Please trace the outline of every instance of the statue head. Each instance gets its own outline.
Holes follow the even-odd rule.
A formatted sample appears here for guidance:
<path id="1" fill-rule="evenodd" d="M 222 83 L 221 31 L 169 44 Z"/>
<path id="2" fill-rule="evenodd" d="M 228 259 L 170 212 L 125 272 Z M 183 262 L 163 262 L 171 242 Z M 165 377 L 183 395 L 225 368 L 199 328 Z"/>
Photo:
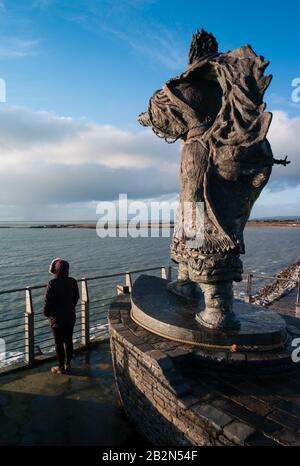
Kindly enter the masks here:
<path id="1" fill-rule="evenodd" d="M 218 44 L 213 34 L 206 32 L 202 27 L 201 31 L 197 30 L 195 34 L 193 34 L 189 52 L 189 65 L 205 56 L 217 53 L 218 51 Z"/>

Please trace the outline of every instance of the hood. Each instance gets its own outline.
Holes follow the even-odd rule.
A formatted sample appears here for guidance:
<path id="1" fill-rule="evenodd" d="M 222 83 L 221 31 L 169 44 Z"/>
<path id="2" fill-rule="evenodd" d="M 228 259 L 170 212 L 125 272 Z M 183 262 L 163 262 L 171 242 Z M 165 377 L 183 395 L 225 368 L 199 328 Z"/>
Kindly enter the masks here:
<path id="1" fill-rule="evenodd" d="M 53 260 L 50 265 L 49 272 L 53 274 L 56 278 L 60 277 L 60 278 L 69 276 L 69 263 L 66 261 L 60 258 L 57 258 Z"/>

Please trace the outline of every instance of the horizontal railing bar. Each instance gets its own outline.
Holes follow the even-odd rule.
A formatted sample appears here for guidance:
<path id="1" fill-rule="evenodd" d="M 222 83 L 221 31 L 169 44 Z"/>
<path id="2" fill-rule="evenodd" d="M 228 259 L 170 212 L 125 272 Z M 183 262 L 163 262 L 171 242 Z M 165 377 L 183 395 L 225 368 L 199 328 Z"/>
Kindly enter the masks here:
<path id="1" fill-rule="evenodd" d="M 90 319 L 90 323 L 93 324 L 98 325 L 96 326 L 101 325 L 105 325 L 106 320 L 100 321 L 101 320 Z"/>
<path id="2" fill-rule="evenodd" d="M 95 316 L 104 316 L 102 315 L 106 316 L 107 312 L 106 309 L 108 305 L 109 307 L 109 303 L 106 305 L 100 305 L 95 309 L 93 309 L 93 311 L 92 315 Z"/>
<path id="3" fill-rule="evenodd" d="M 93 332 L 92 330 L 91 334 L 98 333 L 107 333 L 108 329 L 109 328 L 100 328 L 98 329 L 93 329 Z"/>
<path id="4" fill-rule="evenodd" d="M 89 277 L 78 279 L 77 278 L 77 282 L 81 282 L 85 280 L 90 281 L 109 278 L 117 277 L 125 275 L 127 273 L 133 274 L 152 271 L 161 269 L 162 266 L 153 267 L 144 269 L 140 269 L 129 271 L 120 272 L 112 274 L 96 276 L 94 277 Z M 0 295 L 8 294 L 11 293 L 24 291 L 27 289 L 34 290 L 43 288 L 47 286 L 46 284 L 41 284 L 39 285 L 34 285 L 26 287 L 11 289 L 4 290 L 0 291 Z M 256 274 L 251 276 L 258 278 L 277 279 L 287 281 L 295 281 L 292 279 L 288 279 L 280 278 L 277 276 L 272 276 L 260 275 Z M 247 273 L 252 273 L 250 272 L 245 272 L 244 275 Z"/>
<path id="5" fill-rule="evenodd" d="M 18 345 L 6 351 L 11 351 L 9 352 L 21 349 L 25 349 L 25 343 L 21 345 Z"/>
<path id="6" fill-rule="evenodd" d="M 38 285 L 35 287 L 36 286 L 30 287 L 25 287 L 12 289 L 4 290 L 0 291 L 0 295 L 7 294 L 15 292 L 21 292 L 26 290 L 26 288 L 34 289 L 37 288 L 42 288 L 46 286 L 47 285 Z"/>
<path id="7" fill-rule="evenodd" d="M 109 305 L 111 303 L 107 303 L 103 304 L 98 304 L 100 305 L 90 307 L 91 310 L 91 308 L 94 309 L 102 309 Z"/>
<path id="8" fill-rule="evenodd" d="M 9 318 L 9 319 L 0 320 L 0 326 L 3 323 L 9 322 L 17 320 L 24 320 L 24 315 L 20 316 L 22 317 Z"/>
<path id="9" fill-rule="evenodd" d="M 100 319 L 97 321 L 93 321 L 95 322 L 99 325 L 108 325 L 108 323 L 107 318 L 103 318 L 103 319 L 100 320 Z"/>
<path id="10" fill-rule="evenodd" d="M 46 334 L 51 334 L 51 331 L 49 329 L 45 329 L 45 331 L 37 333 L 35 335 L 38 339 L 38 337 L 43 335 Z"/>
<path id="11" fill-rule="evenodd" d="M 108 302 L 96 303 L 92 303 L 92 305 L 89 305 L 89 308 L 92 309 L 97 309 L 102 308 L 109 305 L 112 299 L 108 300 L 106 301 Z"/>
<path id="12" fill-rule="evenodd" d="M 42 351 L 46 349 L 51 348 L 53 347 L 53 351 L 55 351 L 55 345 L 54 343 L 50 343 L 52 344 L 42 346 L 40 349 Z"/>
<path id="13" fill-rule="evenodd" d="M 104 309 L 97 310 L 92 310 L 95 312 L 91 313 L 90 319 L 102 319 L 107 320 L 107 310 L 105 309 Z"/>
<path id="14" fill-rule="evenodd" d="M 41 322 L 45 322 L 49 321 L 47 319 L 47 317 L 41 316 L 43 317 L 37 318 L 36 317 L 40 317 L 35 315 L 35 321 L 37 323 Z"/>
<path id="15" fill-rule="evenodd" d="M 24 341 L 25 343 L 25 337 L 23 333 L 23 337 L 12 341 L 6 341 L 6 345 L 16 343 L 20 341 Z M 8 335 L 8 337 L 10 336 L 14 336 L 12 335 Z"/>
<path id="16" fill-rule="evenodd" d="M 107 320 L 108 319 L 105 319 L 101 320 L 94 320 L 90 321 L 93 322 L 98 325 L 108 325 Z"/>
<path id="17" fill-rule="evenodd" d="M 50 337 L 48 338 L 37 341 L 37 339 L 35 343 L 38 345 L 47 341 L 48 341 L 52 340 L 54 343 L 53 337 Z"/>
<path id="18" fill-rule="evenodd" d="M 108 329 L 107 327 L 107 329 L 103 329 L 103 332 L 102 330 L 97 333 L 100 335 L 108 335 L 109 334 Z"/>
<path id="19" fill-rule="evenodd" d="M 0 325 L 4 323 L 10 323 L 16 321 L 16 322 L 12 324 L 15 325 L 20 325 L 19 322 L 19 321 L 23 321 L 24 323 L 24 312 L 23 315 L 21 317 L 9 319 L 2 320 L 0 321 Z"/>
<path id="20" fill-rule="evenodd" d="M 20 353 L 19 355 L 15 355 L 11 356 L 5 358 L 4 362 L 9 360 L 12 359 L 24 357 L 24 353 Z M 5 365 L 4 366 L 5 368 Z"/>
<path id="21" fill-rule="evenodd" d="M 99 329 L 101 328 L 97 329 L 95 329 L 90 333 L 91 337 L 92 335 L 102 333 L 100 334 L 104 333 L 107 333 L 108 331 L 108 329 L 104 328 Z"/>
<path id="22" fill-rule="evenodd" d="M 12 328 L 15 329 L 15 328 L 24 327 L 25 325 L 25 323 L 17 325 L 16 325 L 4 327 L 0 327 L 0 333 L 4 330 L 8 330 Z M 19 330 L 21 331 L 16 332 L 14 333 L 19 333 L 23 330 Z"/>
<path id="23" fill-rule="evenodd" d="M 91 341 L 106 339 L 107 337 L 107 335 L 103 334 L 94 336 L 93 337 L 92 339 L 91 337 Z"/>
<path id="24" fill-rule="evenodd" d="M 106 320 L 101 321 L 99 320 L 90 320 L 90 323 L 98 326 L 101 325 L 105 325 L 106 321 Z"/>
<path id="25" fill-rule="evenodd" d="M 91 333 L 91 337 L 92 336 L 96 334 L 100 335 L 104 334 L 102 335 L 106 334 L 107 336 L 108 332 L 108 329 L 99 329 L 94 331 Z"/>
<path id="26" fill-rule="evenodd" d="M 100 333 L 94 334 L 90 336 L 90 337 L 91 342 L 92 340 L 97 339 L 101 337 L 107 337 L 108 335 L 108 333 L 106 332 L 102 332 Z"/>
<path id="27" fill-rule="evenodd" d="M 90 331 L 91 331 L 91 333 L 95 332 L 96 331 L 103 331 L 107 329 L 107 327 L 101 324 L 102 325 L 92 327 Z"/>
<path id="28" fill-rule="evenodd" d="M 107 312 L 102 312 L 102 309 L 100 312 L 94 313 L 91 314 L 90 319 L 94 319 L 94 320 L 96 319 L 107 320 Z"/>
<path id="29" fill-rule="evenodd" d="M 51 329 L 51 328 L 48 321 L 44 321 L 43 323 L 41 322 L 36 322 L 35 320 L 35 328 L 36 330 L 41 329 L 47 329 L 45 328 Z M 36 325 L 37 323 L 41 325 Z"/>
<path id="30" fill-rule="evenodd" d="M 38 345 L 45 342 L 52 340 L 53 340 L 53 344 L 55 344 L 55 342 L 53 338 L 54 337 L 48 337 L 50 338 L 46 338 L 41 340 L 36 339 L 36 344 Z M 73 333 L 73 336 L 81 335 L 81 331 L 78 331 Z"/>
<path id="31" fill-rule="evenodd" d="M 36 325 L 35 326 L 35 330 L 42 329 L 47 329 L 45 328 L 51 329 L 51 328 L 48 322 L 46 320 L 45 323 L 40 325 Z M 41 323 L 39 322 L 38 322 L 39 324 Z M 34 323 L 36 324 L 36 322 Z"/>
<path id="32" fill-rule="evenodd" d="M 77 278 L 77 282 L 81 282 L 85 280 L 88 281 L 110 278 L 122 276 L 128 273 L 132 274 L 146 272 L 156 270 L 158 270 L 162 268 L 162 266 L 156 266 L 158 267 L 153 267 L 144 269 L 132 270 L 133 271 L 127 270 L 125 271 L 112 274 L 96 276 L 94 277 L 89 277 L 78 279 Z M 26 287 L 11 289 L 4 290 L 0 291 L 0 295 L 7 294 L 15 292 L 19 292 L 24 291 L 27 289 L 34 290 L 43 288 L 47 286 L 46 284 L 37 284 L 39 285 L 34 285 Z"/>
<path id="33" fill-rule="evenodd" d="M 45 321 L 45 325 L 41 325 L 37 326 L 35 324 L 35 330 L 47 328 L 51 329 L 50 328 L 50 327 L 48 323 L 46 322 Z"/>
<path id="34" fill-rule="evenodd" d="M 89 307 L 90 311 L 94 311 L 94 315 L 99 315 L 100 311 L 102 313 L 104 313 L 105 307 L 109 305 L 109 303 L 105 304 L 107 305 L 103 305 L 93 306 Z"/>
<path id="35" fill-rule="evenodd" d="M 17 335 L 23 335 L 23 339 L 25 338 L 24 333 L 24 331 L 20 331 L 18 332 L 7 334 L 6 333 L 4 337 L 2 336 L 1 338 L 5 338 L 6 342 L 7 343 L 11 343 L 15 341 L 19 341 L 20 340 L 15 340 L 9 341 L 10 336 L 11 337 L 15 337 Z M 0 335 L 1 337 L 1 333 L 0 331 Z"/>
<path id="36" fill-rule="evenodd" d="M 93 303 L 92 302 L 93 306 L 89 306 L 90 308 L 94 307 L 92 308 L 99 308 L 107 306 L 112 301 L 110 300 L 104 300 L 108 302 L 104 302 L 97 304 L 98 303 Z"/>
<path id="37" fill-rule="evenodd" d="M 162 266 L 158 266 L 149 268 L 144 269 L 132 270 L 131 271 L 129 270 L 122 272 L 113 274 L 98 276 L 92 277 L 88 277 L 83 279 L 77 280 L 79 281 L 88 280 L 86 281 L 91 281 L 101 279 L 116 277 L 125 275 L 127 273 L 133 274 L 137 273 L 146 272 L 150 271 L 157 270 L 161 269 Z"/>
<path id="38" fill-rule="evenodd" d="M 92 323 L 96 325 L 105 325 L 107 321 L 107 319 L 100 320 L 94 319 L 90 319 L 90 323 Z"/>

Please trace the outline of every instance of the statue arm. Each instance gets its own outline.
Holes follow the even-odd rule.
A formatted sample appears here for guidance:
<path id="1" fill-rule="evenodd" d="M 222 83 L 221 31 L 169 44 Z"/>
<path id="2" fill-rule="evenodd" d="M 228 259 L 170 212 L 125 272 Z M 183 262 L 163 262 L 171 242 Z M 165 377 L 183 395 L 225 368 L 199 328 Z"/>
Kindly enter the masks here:
<path id="1" fill-rule="evenodd" d="M 142 112 L 138 117 L 138 122 L 143 126 L 151 126 L 151 122 L 150 117 L 148 112 Z"/>
<path id="2" fill-rule="evenodd" d="M 275 165 L 274 164 L 286 166 L 291 163 L 291 162 L 287 160 L 287 156 L 283 159 L 277 159 L 273 158 L 272 162 L 274 162 L 271 164 Z"/>
<path id="3" fill-rule="evenodd" d="M 286 166 L 291 163 L 287 160 L 288 158 L 286 155 L 284 159 L 277 159 L 273 156 L 273 152 L 272 151 L 271 146 L 268 140 L 266 138 L 264 146 L 264 152 L 266 156 L 267 154 L 267 160 L 264 164 L 264 166 L 268 166 L 279 165 Z"/>

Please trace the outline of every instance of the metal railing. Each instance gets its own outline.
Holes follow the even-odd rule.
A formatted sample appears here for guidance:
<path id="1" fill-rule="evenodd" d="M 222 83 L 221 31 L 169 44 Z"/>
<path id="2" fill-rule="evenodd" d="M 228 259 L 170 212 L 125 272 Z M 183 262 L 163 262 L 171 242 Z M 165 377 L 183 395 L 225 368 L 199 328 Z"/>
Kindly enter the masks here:
<path id="1" fill-rule="evenodd" d="M 173 267 L 156 266 L 147 268 L 91 277 L 86 277 L 76 280 L 81 286 L 81 298 L 76 311 L 77 320 L 74 330 L 74 339 L 75 347 L 84 348 L 88 347 L 92 341 L 98 341 L 108 336 L 108 330 L 106 314 L 111 301 L 117 292 L 122 292 L 125 286 L 127 292 L 131 292 L 133 275 L 150 272 L 159 271 L 162 277 L 171 280 L 172 271 Z M 34 307 L 33 291 L 45 288 L 47 284 L 41 284 L 27 287 L 10 289 L 0 291 L 0 296 L 9 296 L 15 293 L 21 293 L 22 308 L 22 314 L 2 319 L 0 314 L 0 336 L 12 346 L 11 353 L 5 356 L 4 362 L 0 359 L 0 373 L 4 368 L 11 368 L 17 361 L 17 366 L 31 366 L 37 359 L 50 357 L 54 355 L 54 342 L 47 321 L 43 315 L 34 312 Z M 253 299 L 253 279 L 274 280 L 295 282 L 295 280 L 260 274 L 247 273 L 246 278 L 246 286 L 243 300 L 250 303 Z M 113 290 L 108 297 L 102 290 L 97 289 L 97 294 L 95 298 L 91 297 L 92 283 L 104 282 L 106 292 L 109 284 L 105 285 L 105 280 L 109 280 Z M 300 318 L 300 275 L 297 286 L 297 293 L 295 315 Z M 116 282 L 123 276 L 125 285 Z M 25 313 L 24 310 L 24 297 L 25 299 Z M 8 305 L 9 315 L 11 310 Z"/>
<path id="2" fill-rule="evenodd" d="M 22 293 L 24 303 L 25 297 L 25 311 L 22 316 L 11 317 L 0 320 L 0 336 L 4 341 L 9 340 L 13 345 L 11 350 L 12 354 L 0 359 L 0 372 L 13 366 L 31 366 L 39 359 L 53 356 L 55 350 L 53 338 L 45 317 L 34 312 L 33 291 L 47 288 L 45 283 L 32 286 L 10 289 L 0 291 L 0 296 Z M 76 348 L 87 348 L 92 341 L 98 341 L 108 336 L 108 328 L 106 315 L 109 304 L 114 297 L 124 287 L 116 283 L 111 296 L 103 296 L 103 290 L 97 290 L 97 295 L 94 300 L 90 295 L 90 288 L 92 283 L 104 282 L 106 291 L 105 280 L 112 282 L 123 278 L 128 292 L 131 291 L 133 275 L 158 271 L 163 278 L 171 279 L 171 267 L 158 266 L 153 267 L 83 278 L 76 280 L 81 286 L 81 298 L 76 310 L 77 321 L 75 326 L 73 337 Z"/>

